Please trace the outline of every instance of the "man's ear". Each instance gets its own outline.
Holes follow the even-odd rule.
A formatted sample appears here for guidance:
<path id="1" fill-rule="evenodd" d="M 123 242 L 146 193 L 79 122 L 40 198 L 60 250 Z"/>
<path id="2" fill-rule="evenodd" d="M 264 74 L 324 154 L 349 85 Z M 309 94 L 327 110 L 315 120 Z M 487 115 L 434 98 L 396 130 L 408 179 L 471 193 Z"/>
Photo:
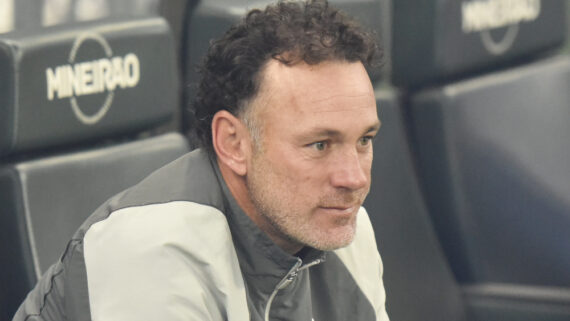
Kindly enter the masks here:
<path id="1" fill-rule="evenodd" d="M 220 162 L 229 168 L 239 176 L 245 176 L 247 172 L 247 157 L 251 149 L 251 144 L 248 130 L 240 120 L 232 114 L 225 110 L 220 110 L 214 116 L 212 122 L 212 141 L 215 152 Z"/>

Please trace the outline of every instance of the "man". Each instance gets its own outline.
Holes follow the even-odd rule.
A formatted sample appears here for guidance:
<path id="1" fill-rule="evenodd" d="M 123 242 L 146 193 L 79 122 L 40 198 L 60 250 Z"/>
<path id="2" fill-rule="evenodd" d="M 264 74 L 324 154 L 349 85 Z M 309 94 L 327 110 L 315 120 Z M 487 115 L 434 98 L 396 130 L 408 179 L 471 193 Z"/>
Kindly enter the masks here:
<path id="1" fill-rule="evenodd" d="M 370 37 L 340 13 L 322 1 L 305 3 L 281 2 L 262 11 L 253 10 L 221 39 L 213 43 L 205 60 L 195 108 L 197 134 L 203 146 L 159 170 L 137 185 L 113 198 L 96 211 L 76 233 L 59 263 L 51 267 L 17 312 L 14 320 L 316 320 L 387 320 L 381 262 L 368 216 L 361 205 L 369 190 L 372 158 L 372 139 L 379 129 L 374 93 L 365 66 L 373 62 L 377 50 Z"/>

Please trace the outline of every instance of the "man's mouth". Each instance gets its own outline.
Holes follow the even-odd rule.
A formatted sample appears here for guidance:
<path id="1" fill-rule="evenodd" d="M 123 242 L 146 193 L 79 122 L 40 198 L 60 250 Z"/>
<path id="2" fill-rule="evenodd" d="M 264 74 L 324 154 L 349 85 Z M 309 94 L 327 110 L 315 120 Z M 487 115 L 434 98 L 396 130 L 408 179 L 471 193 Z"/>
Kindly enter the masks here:
<path id="1" fill-rule="evenodd" d="M 319 208 L 324 211 L 328 214 L 330 215 L 341 216 L 351 215 L 360 207 L 356 205 L 327 205 L 325 206 L 320 206 Z"/>

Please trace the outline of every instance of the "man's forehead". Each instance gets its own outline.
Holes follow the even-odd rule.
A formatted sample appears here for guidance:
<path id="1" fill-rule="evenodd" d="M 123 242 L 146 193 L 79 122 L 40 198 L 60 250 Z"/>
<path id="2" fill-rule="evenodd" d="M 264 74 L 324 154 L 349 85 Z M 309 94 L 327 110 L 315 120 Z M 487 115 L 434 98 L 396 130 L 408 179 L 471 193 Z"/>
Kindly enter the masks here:
<path id="1" fill-rule="evenodd" d="M 272 59 L 264 67 L 260 75 L 259 91 L 256 98 L 261 106 L 273 105 L 277 103 L 286 103 L 294 106 L 298 103 L 310 104 L 317 108 L 312 111 L 320 111 L 319 106 L 327 106 L 331 104 L 353 108 L 366 108 L 375 103 L 373 88 L 364 67 L 361 62 L 329 61 L 314 65 L 309 65 L 303 62 L 290 66 Z M 350 103 L 344 104 L 345 100 Z"/>
<path id="2" fill-rule="evenodd" d="M 366 73 L 364 65 L 359 61 L 351 62 L 343 60 L 328 60 L 315 64 L 311 64 L 301 61 L 294 64 L 285 64 L 275 59 L 269 59 L 260 70 L 261 82 L 262 83 L 284 82 L 298 80 L 302 78 L 308 78 L 307 80 L 315 77 L 319 74 L 333 73 L 338 67 L 347 66 L 352 66 L 352 69 Z"/>
<path id="3" fill-rule="evenodd" d="M 327 95 L 323 97 L 312 95 L 307 95 L 307 100 L 314 108 L 310 111 L 319 113 L 322 112 L 326 113 L 335 112 L 339 112 L 348 110 L 352 111 L 356 111 L 369 108 L 376 105 L 374 94 L 370 92 L 361 90 L 360 92 L 354 92 L 350 94 L 337 94 Z M 337 107 L 335 108 L 328 108 L 330 107 Z"/>

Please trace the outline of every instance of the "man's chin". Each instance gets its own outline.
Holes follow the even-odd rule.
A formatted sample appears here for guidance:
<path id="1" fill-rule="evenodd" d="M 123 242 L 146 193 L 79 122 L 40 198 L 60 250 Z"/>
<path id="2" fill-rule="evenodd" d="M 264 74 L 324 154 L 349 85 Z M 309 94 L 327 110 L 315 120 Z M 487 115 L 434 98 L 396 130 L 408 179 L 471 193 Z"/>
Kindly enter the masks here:
<path id="1" fill-rule="evenodd" d="M 326 251 L 331 251 L 339 249 L 347 246 L 351 244 L 354 239 L 355 230 L 354 226 L 348 228 L 347 226 L 345 231 L 335 231 L 335 233 L 329 233 L 325 232 L 321 234 L 322 233 L 316 233 L 323 235 L 319 239 L 316 238 L 310 242 L 311 244 L 306 244 L 319 250 Z"/>
<path id="2" fill-rule="evenodd" d="M 314 247 L 317 249 L 323 251 L 332 251 L 340 249 L 350 245 L 352 243 L 353 239 L 351 239 L 349 240 L 344 242 L 338 243 L 334 243 L 322 244 L 318 247 Z"/>

